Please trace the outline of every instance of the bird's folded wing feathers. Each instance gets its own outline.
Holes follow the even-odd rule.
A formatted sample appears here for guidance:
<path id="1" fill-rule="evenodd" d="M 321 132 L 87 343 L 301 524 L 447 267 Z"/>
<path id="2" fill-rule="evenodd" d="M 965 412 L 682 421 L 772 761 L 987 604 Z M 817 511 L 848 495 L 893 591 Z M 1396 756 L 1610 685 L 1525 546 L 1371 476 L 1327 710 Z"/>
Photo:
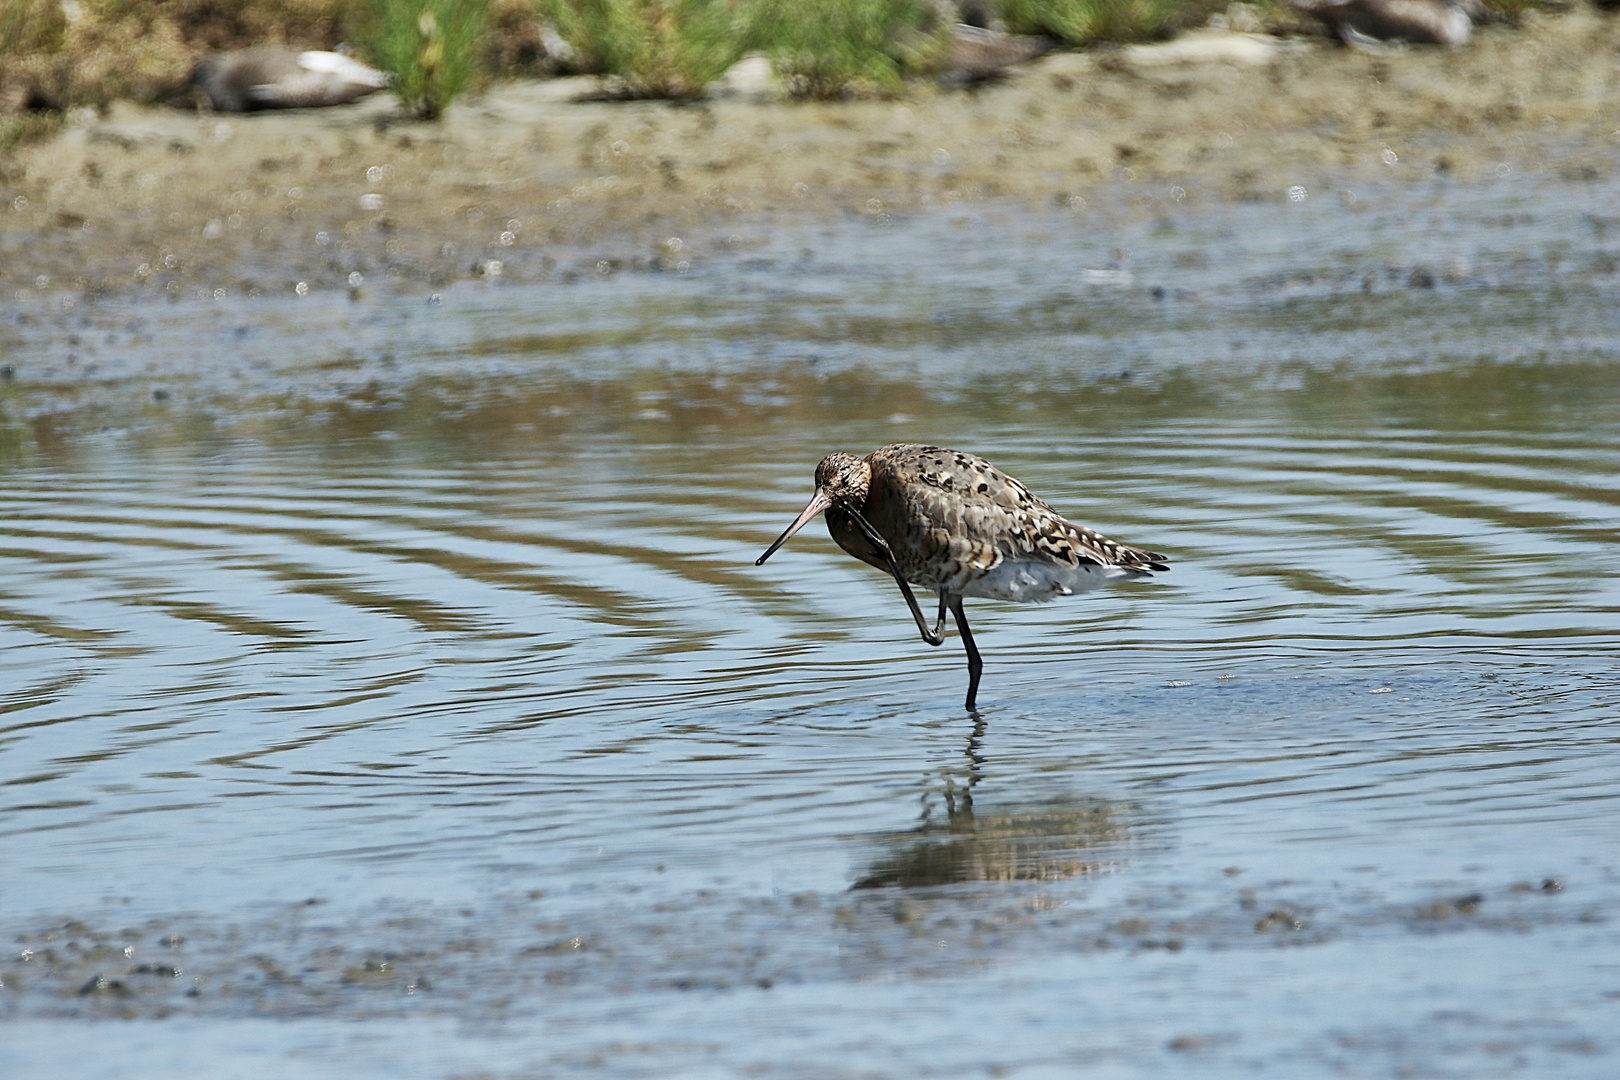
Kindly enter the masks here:
<path id="1" fill-rule="evenodd" d="M 874 483 L 890 483 L 897 501 L 908 505 L 913 520 L 931 522 L 949 543 L 951 557 L 966 565 L 986 570 L 1006 558 L 1042 558 L 1069 566 L 1084 562 L 1141 569 L 1165 569 L 1165 556 L 1118 544 L 1092 529 L 1069 522 L 1020 483 L 973 455 L 936 448 L 912 447 L 874 474 Z"/>

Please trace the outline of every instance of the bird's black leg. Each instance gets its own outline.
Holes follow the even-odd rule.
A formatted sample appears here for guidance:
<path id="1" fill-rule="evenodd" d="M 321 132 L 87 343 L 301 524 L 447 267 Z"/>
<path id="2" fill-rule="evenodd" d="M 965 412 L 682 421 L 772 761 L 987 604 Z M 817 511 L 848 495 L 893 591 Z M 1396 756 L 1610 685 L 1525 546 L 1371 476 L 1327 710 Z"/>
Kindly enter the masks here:
<path id="1" fill-rule="evenodd" d="M 940 601 L 937 618 L 933 631 L 934 635 L 942 639 L 948 601 L 948 592 L 942 588 L 938 596 Z"/>
<path id="2" fill-rule="evenodd" d="M 841 508 L 848 513 L 867 539 L 885 560 L 911 611 L 924 641 L 933 646 L 942 645 L 943 609 L 941 613 L 939 624 L 931 631 L 912 590 L 903 575 L 888 543 L 864 517 L 857 509 L 845 502 Z"/>
<path id="3" fill-rule="evenodd" d="M 950 606 L 967 654 L 970 678 L 965 707 L 971 712 L 976 711 L 976 695 L 982 670 L 982 659 L 976 646 L 966 618 L 962 598 L 953 597 Z"/>

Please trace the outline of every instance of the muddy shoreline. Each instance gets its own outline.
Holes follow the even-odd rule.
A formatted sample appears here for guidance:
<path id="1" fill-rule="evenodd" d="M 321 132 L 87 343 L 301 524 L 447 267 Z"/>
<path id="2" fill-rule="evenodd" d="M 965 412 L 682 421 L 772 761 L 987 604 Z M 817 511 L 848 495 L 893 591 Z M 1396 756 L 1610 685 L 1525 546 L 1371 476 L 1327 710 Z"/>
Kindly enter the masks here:
<path id="1" fill-rule="evenodd" d="M 385 98 L 334 110 L 224 117 L 120 104 L 103 117 L 86 113 L 58 137 L 18 150 L 0 172 L 0 292 L 14 308 L 51 296 L 126 294 L 207 300 L 321 289 L 433 290 L 470 277 L 539 282 L 624 270 L 680 271 L 728 248 L 736 224 L 921 212 L 942 205 L 1008 200 L 1087 213 L 1102 199 L 1145 207 L 1171 202 L 1282 201 L 1370 176 L 1419 183 L 1550 171 L 1565 182 L 1602 181 L 1614 171 L 1620 108 L 1620 20 L 1582 7 L 1565 14 L 1530 16 L 1521 28 L 1486 27 L 1466 49 L 1349 50 L 1320 39 L 1276 39 L 1201 31 L 1167 45 L 1051 55 L 1002 83 L 973 91 L 922 90 L 904 101 L 792 104 L 743 86 L 696 106 L 593 100 L 593 79 L 509 83 L 454 108 L 442 124 L 407 123 Z"/>

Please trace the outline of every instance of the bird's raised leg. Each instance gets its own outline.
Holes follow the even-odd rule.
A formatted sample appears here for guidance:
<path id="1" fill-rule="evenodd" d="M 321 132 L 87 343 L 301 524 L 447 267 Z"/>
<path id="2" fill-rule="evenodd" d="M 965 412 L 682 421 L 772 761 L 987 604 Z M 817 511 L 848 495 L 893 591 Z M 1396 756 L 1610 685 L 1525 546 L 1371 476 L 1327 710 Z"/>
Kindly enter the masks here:
<path id="1" fill-rule="evenodd" d="M 976 695 L 982 670 L 982 659 L 976 646 L 966 618 L 962 598 L 956 597 L 951 600 L 950 606 L 967 654 L 970 679 L 965 706 L 971 712 L 976 712 Z"/>
<path id="2" fill-rule="evenodd" d="M 842 507 L 850 516 L 867 539 L 885 560 L 911 611 L 924 641 L 933 646 L 939 646 L 942 642 L 944 599 L 943 595 L 939 621 L 934 630 L 930 630 L 916 598 L 901 571 L 888 543 L 853 505 L 843 502 Z"/>

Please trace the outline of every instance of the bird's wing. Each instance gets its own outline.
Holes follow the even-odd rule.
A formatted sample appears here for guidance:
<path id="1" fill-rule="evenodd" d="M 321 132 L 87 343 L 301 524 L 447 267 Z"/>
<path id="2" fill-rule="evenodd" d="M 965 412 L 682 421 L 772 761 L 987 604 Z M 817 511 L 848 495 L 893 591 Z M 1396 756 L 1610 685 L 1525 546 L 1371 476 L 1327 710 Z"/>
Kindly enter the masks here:
<path id="1" fill-rule="evenodd" d="M 905 508 L 902 513 L 887 516 L 925 524 L 937 554 L 978 569 L 992 568 L 1005 558 L 1042 559 L 1071 567 L 1083 562 L 1146 569 L 1165 569 L 1166 556 L 1122 545 L 1089 528 L 1069 522 L 1019 482 L 975 455 L 934 447 L 908 444 L 873 453 L 873 486 L 888 488 L 879 503 Z"/>

